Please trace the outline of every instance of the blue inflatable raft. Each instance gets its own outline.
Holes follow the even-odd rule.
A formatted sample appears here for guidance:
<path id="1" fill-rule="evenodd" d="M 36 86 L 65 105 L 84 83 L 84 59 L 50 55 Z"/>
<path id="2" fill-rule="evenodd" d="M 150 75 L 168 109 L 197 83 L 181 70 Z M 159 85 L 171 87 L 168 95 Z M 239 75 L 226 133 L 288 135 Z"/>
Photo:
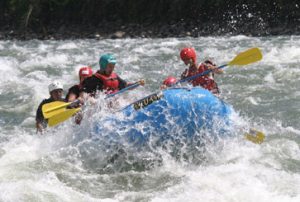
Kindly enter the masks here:
<path id="1" fill-rule="evenodd" d="M 223 136 L 231 125 L 230 116 L 233 111 L 232 107 L 208 91 L 202 88 L 171 88 L 148 96 L 126 107 L 118 113 L 113 114 L 113 116 L 107 117 L 93 124 L 93 134 L 99 138 L 101 137 L 111 142 L 126 143 L 137 145 L 144 145 L 150 142 L 161 145 L 170 141 L 189 141 L 204 134 L 208 135 L 214 138 Z"/>

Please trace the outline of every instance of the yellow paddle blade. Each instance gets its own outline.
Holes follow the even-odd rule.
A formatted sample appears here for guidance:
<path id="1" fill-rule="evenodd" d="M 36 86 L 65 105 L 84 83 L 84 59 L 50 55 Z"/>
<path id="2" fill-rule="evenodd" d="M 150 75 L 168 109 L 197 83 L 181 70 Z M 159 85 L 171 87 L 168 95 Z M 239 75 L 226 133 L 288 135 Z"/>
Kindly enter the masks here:
<path id="1" fill-rule="evenodd" d="M 245 138 L 250 141 L 257 144 L 261 144 L 264 141 L 265 137 L 264 133 L 260 131 L 258 131 L 254 129 L 250 129 L 248 133 L 245 134 Z"/>
<path id="2" fill-rule="evenodd" d="M 64 111 L 65 111 L 65 107 L 66 107 L 72 103 L 70 102 L 68 103 L 60 101 L 53 101 L 55 102 L 48 103 L 43 105 L 42 107 L 42 111 L 45 119 L 47 119 L 51 117 Z"/>
<path id="3" fill-rule="evenodd" d="M 237 55 L 232 61 L 227 64 L 229 65 L 245 65 L 256 62 L 262 59 L 262 54 L 259 48 L 252 48 Z"/>
<path id="4" fill-rule="evenodd" d="M 48 126 L 51 127 L 56 125 L 62 122 L 63 122 L 71 117 L 79 111 L 80 111 L 81 108 L 76 108 L 72 109 L 67 109 L 63 112 L 55 115 L 48 119 Z"/>
<path id="5" fill-rule="evenodd" d="M 64 106 L 63 108 L 55 109 L 57 110 L 52 110 L 48 112 L 44 112 L 43 110 L 43 114 L 45 119 L 49 119 L 51 117 L 63 112 L 67 110 Z"/>

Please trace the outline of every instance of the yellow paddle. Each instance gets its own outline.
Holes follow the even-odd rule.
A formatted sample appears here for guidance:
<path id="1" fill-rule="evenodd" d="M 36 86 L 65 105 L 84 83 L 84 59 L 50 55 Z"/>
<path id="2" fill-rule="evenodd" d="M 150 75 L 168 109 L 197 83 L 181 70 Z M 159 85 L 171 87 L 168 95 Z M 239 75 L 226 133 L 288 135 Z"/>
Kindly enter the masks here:
<path id="1" fill-rule="evenodd" d="M 259 48 L 251 48 L 246 51 L 239 54 L 230 62 L 226 65 L 245 65 L 258 61 L 262 59 L 262 54 Z M 250 129 L 249 132 L 245 133 L 245 138 L 250 141 L 256 144 L 260 144 L 264 141 L 265 137 L 265 134 L 262 132 L 255 129 Z"/>
<path id="2" fill-rule="evenodd" d="M 43 105 L 42 108 L 43 115 L 45 119 L 47 119 L 53 116 L 61 113 L 65 111 L 67 106 L 68 106 L 73 103 L 71 102 L 56 101 L 49 103 Z"/>
<path id="3" fill-rule="evenodd" d="M 229 65 L 245 65 L 256 62 L 262 59 L 262 54 L 259 48 L 252 48 L 238 54 L 233 60 L 226 64 L 216 67 L 219 69 L 223 68 Z M 204 75 L 208 74 L 214 70 L 208 70 L 201 73 L 182 79 L 171 85 L 171 86 L 175 86 L 176 84 L 185 82 L 196 78 Z M 154 93 L 150 95 L 149 95 L 130 104 L 123 108 L 124 109 L 133 105 L 140 102 L 142 100 L 155 96 L 160 93 Z"/>
<path id="4" fill-rule="evenodd" d="M 262 54 L 259 48 L 252 48 L 238 54 L 232 61 L 227 64 L 228 65 L 245 65 L 258 61 L 262 59 Z"/>
<path id="5" fill-rule="evenodd" d="M 239 54 L 230 62 L 224 66 L 222 67 L 224 67 L 228 65 L 245 65 L 258 61 L 262 59 L 262 54 L 259 48 L 252 48 Z M 264 141 L 265 137 L 264 133 L 255 129 L 250 129 L 249 132 L 245 133 L 245 138 L 250 141 L 256 144 L 260 144 Z"/>
<path id="6" fill-rule="evenodd" d="M 66 110 L 66 106 L 67 107 L 71 105 L 75 105 L 79 104 L 79 100 L 75 100 L 74 102 L 70 102 L 56 101 L 49 103 L 43 105 L 42 109 L 43 115 L 45 119 L 49 119 L 49 118 L 58 114 L 60 114 Z M 141 85 L 141 81 L 138 81 L 131 85 L 130 85 L 123 89 L 115 93 L 107 95 L 105 99 L 110 98 L 116 95 L 135 88 Z"/>
<path id="7" fill-rule="evenodd" d="M 72 116 L 80 110 L 80 108 L 76 108 L 68 109 L 67 106 L 78 103 L 78 99 L 77 101 L 67 103 L 62 101 L 56 101 L 42 105 L 42 111 L 45 119 L 48 119 L 48 126 L 52 127 L 66 120 Z"/>
<path id="8" fill-rule="evenodd" d="M 56 114 L 52 116 L 48 119 L 48 126 L 51 127 L 56 125 L 68 119 L 78 112 L 82 108 L 76 108 L 70 109 L 62 108 L 65 110 L 60 113 Z"/>
<path id="9" fill-rule="evenodd" d="M 72 116 L 77 112 L 81 109 L 80 108 L 70 109 L 66 108 L 69 106 L 76 105 L 79 103 L 79 100 L 75 100 L 77 101 L 71 102 L 55 101 L 50 103 L 44 104 L 42 107 L 42 112 L 45 119 L 48 119 L 48 126 L 54 126 L 66 120 Z M 106 98 L 109 98 L 115 95 L 120 94 L 128 90 L 138 87 L 142 83 L 139 81 L 121 90 L 116 93 L 108 95 Z"/>
<path id="10" fill-rule="evenodd" d="M 264 141 L 265 137 L 264 133 L 255 129 L 250 129 L 248 133 L 245 134 L 245 138 L 250 141 L 256 144 L 260 144 Z"/>
<path id="11" fill-rule="evenodd" d="M 252 48 L 238 54 L 235 58 L 228 63 L 218 67 L 218 69 L 224 68 L 225 67 L 229 65 L 236 65 L 240 66 L 241 65 L 245 65 L 253 63 L 258 61 L 262 59 L 262 54 L 259 48 Z M 257 144 L 261 144 L 264 141 L 265 137 L 264 133 L 255 129 L 251 129 L 245 134 L 245 138 L 250 141 Z M 214 70 L 208 70 L 202 73 L 198 74 L 197 74 L 193 76 L 182 79 L 175 83 L 174 85 L 197 78 L 198 77 L 205 75 L 213 71 Z"/>
<path id="12" fill-rule="evenodd" d="M 220 66 L 216 68 L 219 69 L 221 69 L 227 66 L 232 65 L 245 65 L 253 63 L 258 61 L 262 59 L 262 54 L 259 48 L 252 48 L 238 54 L 233 60 L 226 64 Z M 195 79 L 195 78 L 206 75 L 215 70 L 206 70 L 206 71 L 180 80 L 173 84 L 172 86 L 176 85 L 176 84 L 184 82 Z"/>

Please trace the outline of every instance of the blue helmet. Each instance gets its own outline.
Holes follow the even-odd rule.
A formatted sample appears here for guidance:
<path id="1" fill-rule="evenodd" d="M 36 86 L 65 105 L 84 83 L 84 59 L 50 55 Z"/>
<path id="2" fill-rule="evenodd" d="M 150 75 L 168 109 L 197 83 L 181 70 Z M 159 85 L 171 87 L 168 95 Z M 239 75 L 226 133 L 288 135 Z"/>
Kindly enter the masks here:
<path id="1" fill-rule="evenodd" d="M 100 68 L 101 70 L 105 70 L 108 64 L 116 64 L 116 58 L 111 54 L 105 54 L 101 56 L 99 62 Z"/>

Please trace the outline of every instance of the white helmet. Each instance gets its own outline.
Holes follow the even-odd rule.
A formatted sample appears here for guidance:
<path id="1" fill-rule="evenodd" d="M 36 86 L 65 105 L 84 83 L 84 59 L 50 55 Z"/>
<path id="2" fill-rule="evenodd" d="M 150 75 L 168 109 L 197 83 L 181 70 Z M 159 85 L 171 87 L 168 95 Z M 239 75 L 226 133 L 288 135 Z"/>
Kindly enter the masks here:
<path id="1" fill-rule="evenodd" d="M 50 94 L 53 90 L 62 89 L 63 91 L 63 85 L 58 81 L 54 81 L 48 86 L 49 92 Z"/>

